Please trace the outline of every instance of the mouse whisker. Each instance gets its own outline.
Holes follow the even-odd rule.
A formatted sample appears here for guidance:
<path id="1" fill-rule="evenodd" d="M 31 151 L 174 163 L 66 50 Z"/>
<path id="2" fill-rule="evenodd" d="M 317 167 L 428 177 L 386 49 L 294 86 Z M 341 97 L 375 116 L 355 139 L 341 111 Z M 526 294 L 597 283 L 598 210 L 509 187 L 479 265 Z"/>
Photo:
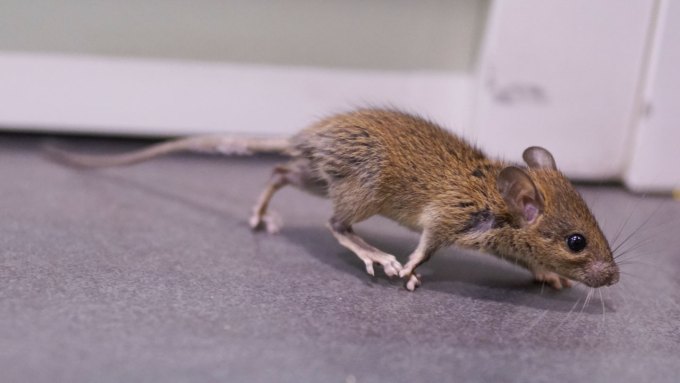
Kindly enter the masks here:
<path id="1" fill-rule="evenodd" d="M 604 286 L 603 291 L 603 295 L 604 293 L 608 301 L 612 301 L 613 300 L 612 295 L 612 290 L 610 290 L 610 287 L 612 286 Z"/>
<path id="2" fill-rule="evenodd" d="M 654 264 L 646 262 L 639 260 L 631 259 L 627 259 L 622 262 L 619 262 L 619 265 L 623 266 L 628 265 L 640 265 L 651 268 L 655 271 L 663 274 L 671 278 L 676 276 L 670 272 L 666 269 L 659 265 Z M 626 273 L 627 276 L 631 273 Z"/>
<path id="3" fill-rule="evenodd" d="M 636 280 L 644 281 L 644 279 L 643 278 L 639 276 L 628 272 L 622 271 L 619 272 L 627 276 L 632 277 L 638 279 Z"/>
<path id="4" fill-rule="evenodd" d="M 617 263 L 621 266 L 622 265 L 630 265 L 635 264 L 648 266 L 653 267 L 658 267 L 658 265 L 653 264 L 639 260 L 635 259 L 640 257 L 633 257 L 633 258 L 621 260 L 621 261 Z"/>
<path id="5" fill-rule="evenodd" d="M 601 289 L 597 289 L 599 294 L 602 307 L 603 321 L 603 327 L 606 326 L 606 311 L 605 304 L 603 296 L 602 291 Z"/>
<path id="6" fill-rule="evenodd" d="M 642 201 L 645 197 L 645 195 L 643 195 L 636 203 L 634 207 L 630 210 L 626 219 L 622 222 L 612 240 L 612 243 L 616 243 L 626 227 L 630 221 L 634 213 L 638 208 Z"/>
<path id="7" fill-rule="evenodd" d="M 543 319 L 547 313 L 548 313 L 549 309 L 545 309 L 538 317 L 533 323 L 532 323 L 522 332 L 521 337 L 523 338 L 527 336 Z"/>
<path id="8" fill-rule="evenodd" d="M 621 282 L 616 285 L 619 286 L 622 291 L 622 292 L 615 290 L 618 294 L 623 300 L 625 305 L 628 306 L 628 300 L 629 290 L 626 286 L 625 283 L 620 283 L 623 281 L 618 281 Z"/>
<path id="9" fill-rule="evenodd" d="M 636 263 L 640 262 L 641 259 L 646 259 L 644 258 L 649 257 L 654 254 L 649 252 L 638 253 L 634 253 L 627 252 L 625 255 L 618 258 L 615 258 L 616 262 L 620 265 L 628 263 Z"/>
<path id="10" fill-rule="evenodd" d="M 654 230 L 654 234 L 649 235 L 647 238 L 642 238 L 617 254 L 616 253 L 622 246 L 618 246 L 613 253 L 615 253 L 614 257 L 616 259 L 620 257 L 629 252 L 637 250 L 644 246 L 654 242 L 660 234 L 656 229 L 660 228 L 669 224 L 666 222 L 662 222 L 652 227 L 648 227 L 643 230 L 647 231 L 650 230 Z M 637 228 L 639 229 L 630 234 L 636 234 L 641 232 L 641 228 Z"/>
<path id="11" fill-rule="evenodd" d="M 612 253 L 616 253 L 618 249 L 619 249 L 629 240 L 636 234 L 638 234 L 641 229 L 650 222 L 650 221 L 657 213 L 660 209 L 662 205 L 663 204 L 659 203 L 654 211 L 650 214 L 647 217 L 641 224 L 637 226 L 637 228 L 627 235 L 623 241 L 617 245 L 615 247 L 612 252 Z"/>
<path id="12" fill-rule="evenodd" d="M 582 297 L 579 297 L 575 303 L 574 303 L 569 311 L 563 320 L 556 326 L 552 332 L 552 334 L 553 334 L 565 324 L 569 319 L 569 318 L 582 299 Z"/>
<path id="13" fill-rule="evenodd" d="M 579 314 L 580 315 L 583 313 L 586 307 L 589 303 L 592 298 L 595 289 L 593 288 L 589 288 L 588 292 L 585 299 L 581 310 Z"/>
<path id="14" fill-rule="evenodd" d="M 615 259 L 619 257 L 628 252 L 636 250 L 642 245 L 646 245 L 653 242 L 654 240 L 655 235 L 651 235 L 646 238 L 642 238 L 636 242 L 632 244 L 628 248 L 624 249 L 620 248 L 616 250 L 622 250 L 619 252 L 612 252 L 616 255 L 614 255 Z"/>
<path id="15" fill-rule="evenodd" d="M 643 193 L 637 200 L 634 206 L 630 210 L 627 217 L 617 231 L 611 243 L 616 244 L 620 237 L 625 231 L 626 228 L 631 221 L 631 220 L 636 211 L 637 212 L 641 205 L 648 197 L 647 193 Z M 661 204 L 659 204 L 656 210 L 650 215 L 655 215 L 659 208 L 660 208 Z M 633 230 L 633 232 L 637 232 L 644 224 L 643 225 L 639 225 L 637 229 Z"/>
<path id="16" fill-rule="evenodd" d="M 635 254 L 636 251 L 641 249 L 653 242 L 652 241 L 648 239 L 648 240 L 641 241 L 631 246 L 630 248 L 626 249 L 619 253 L 614 255 L 614 259 L 618 261 L 619 260 L 623 260 L 626 255 L 631 254 L 635 257 L 639 257 L 644 255 L 647 253 L 641 253 Z"/>

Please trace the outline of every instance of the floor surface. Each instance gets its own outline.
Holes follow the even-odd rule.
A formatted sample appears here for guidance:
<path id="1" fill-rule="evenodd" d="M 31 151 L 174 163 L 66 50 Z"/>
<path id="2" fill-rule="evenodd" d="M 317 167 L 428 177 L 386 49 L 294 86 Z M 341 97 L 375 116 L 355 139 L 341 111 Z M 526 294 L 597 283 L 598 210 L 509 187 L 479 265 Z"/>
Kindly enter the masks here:
<path id="1" fill-rule="evenodd" d="M 360 261 L 337 243 L 323 226 L 331 213 L 328 201 L 285 188 L 272 204 L 286 224 L 278 236 L 251 232 L 246 223 L 250 208 L 279 158 L 271 157 L 227 158 L 193 155 L 173 156 L 127 168 L 82 171 L 55 164 L 41 156 L 39 136 L 0 135 L 0 382 L 431 382 L 454 381 L 512 382 L 677 382 L 680 376 L 680 202 L 661 197 L 640 198 L 616 187 L 580 187 L 606 231 L 616 244 L 626 240 L 621 283 L 596 292 L 586 305 L 586 287 L 557 292 L 533 283 L 528 272 L 487 255 L 447 248 L 422 267 L 424 285 L 413 294 L 403 289 L 401 281 L 366 274 Z M 417 235 L 377 217 L 357 226 L 357 231 L 373 244 L 404 259 L 416 244 Z M 139 142 L 94 139 L 66 140 L 68 146 L 82 151 L 109 152 L 137 147 Z"/>

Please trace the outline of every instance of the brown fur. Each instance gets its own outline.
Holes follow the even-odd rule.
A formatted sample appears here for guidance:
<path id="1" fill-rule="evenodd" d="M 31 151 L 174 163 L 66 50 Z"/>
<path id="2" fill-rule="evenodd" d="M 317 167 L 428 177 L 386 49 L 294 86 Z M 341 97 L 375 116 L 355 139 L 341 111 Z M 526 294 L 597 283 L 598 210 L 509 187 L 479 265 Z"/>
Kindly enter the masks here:
<path id="1" fill-rule="evenodd" d="M 365 264 L 368 273 L 374 275 L 373 265 L 380 264 L 388 275 L 405 277 L 407 289 L 414 290 L 421 282 L 414 270 L 441 247 L 452 245 L 485 251 L 524 266 L 533 272 L 537 280 L 546 282 L 558 289 L 567 286 L 574 280 L 596 287 L 616 283 L 619 273 L 607 241 L 584 201 L 566 178 L 556 168 L 554 158 L 547 150 L 537 147 L 527 148 L 523 156 L 528 166 L 524 167 L 490 159 L 478 149 L 426 119 L 395 110 L 363 109 L 326 118 L 286 140 L 257 140 L 218 136 L 186 138 L 162 143 L 136 152 L 110 156 L 87 156 L 52 150 L 59 160 L 80 166 L 108 166 L 130 164 L 175 151 L 194 150 L 230 153 L 274 151 L 291 156 L 287 164 L 275 167 L 272 179 L 260 197 L 250 221 L 251 227 L 277 231 L 276 221 L 267 212 L 269 202 L 276 191 L 290 184 L 315 194 L 330 197 L 335 211 L 327 226 L 342 245 L 353 251 Z M 382 215 L 423 234 L 418 246 L 403 267 L 393 256 L 371 246 L 353 232 L 352 225 L 375 215 Z M 570 251 L 566 240 L 572 233 L 586 236 L 587 246 L 581 251 Z"/>
<path id="2" fill-rule="evenodd" d="M 556 287 L 568 283 L 564 278 L 574 279 L 590 285 L 600 285 L 619 277 L 607 242 L 586 204 L 565 177 L 556 169 L 524 168 L 543 198 L 543 211 L 533 224 L 527 225 L 509 209 L 497 186 L 497 178 L 502 169 L 511 164 L 489 159 L 479 150 L 431 122 L 419 117 L 392 110 L 364 109 L 327 118 L 294 136 L 291 141 L 291 153 L 296 163 L 305 162 L 309 178 L 324 184 L 334 207 L 334 220 L 348 227 L 373 215 L 383 215 L 413 230 L 428 232 L 429 255 L 442 246 L 454 245 L 482 250 L 523 265 L 535 272 L 548 271 L 563 277 L 560 284 L 547 280 Z M 581 233 L 587 236 L 588 248 L 576 254 L 569 251 L 564 238 L 573 233 Z M 587 270 L 592 260 L 600 260 L 609 266 L 603 276 L 590 276 Z"/>

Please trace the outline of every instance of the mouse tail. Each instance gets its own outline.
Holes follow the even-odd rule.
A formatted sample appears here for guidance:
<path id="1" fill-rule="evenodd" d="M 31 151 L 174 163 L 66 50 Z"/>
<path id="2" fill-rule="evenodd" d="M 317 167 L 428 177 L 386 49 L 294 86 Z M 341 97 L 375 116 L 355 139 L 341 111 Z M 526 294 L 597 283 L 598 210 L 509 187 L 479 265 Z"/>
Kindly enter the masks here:
<path id="1" fill-rule="evenodd" d="M 165 141 L 131 152 L 109 155 L 95 155 L 75 153 L 57 147 L 53 145 L 45 145 L 44 150 L 49 157 L 59 162 L 73 166 L 91 168 L 121 166 L 131 165 L 175 152 L 194 152 L 230 155 L 250 155 L 260 153 L 271 153 L 288 155 L 289 143 L 287 139 L 265 138 L 248 138 L 214 135 L 216 136 L 201 136 L 181 138 Z"/>

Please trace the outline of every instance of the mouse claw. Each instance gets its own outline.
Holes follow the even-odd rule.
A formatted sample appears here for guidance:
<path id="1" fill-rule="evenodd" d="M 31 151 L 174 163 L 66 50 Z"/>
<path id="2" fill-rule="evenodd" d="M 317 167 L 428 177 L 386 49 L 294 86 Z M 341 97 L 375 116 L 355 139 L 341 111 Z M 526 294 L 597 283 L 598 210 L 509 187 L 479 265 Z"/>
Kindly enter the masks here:
<path id="1" fill-rule="evenodd" d="M 385 259 L 368 258 L 364 260 L 366 267 L 366 272 L 370 275 L 375 277 L 374 264 L 380 264 L 383 268 L 384 273 L 389 277 L 393 277 L 399 275 L 399 271 L 401 270 L 401 264 L 393 256 L 389 256 L 389 258 L 385 260 Z"/>
<path id="2" fill-rule="evenodd" d="M 251 229 L 255 230 L 259 228 L 262 222 L 260 217 L 258 215 L 254 215 L 249 218 L 249 225 L 251 228 Z"/>
<path id="3" fill-rule="evenodd" d="M 399 276 L 401 278 L 412 275 L 413 273 L 413 268 L 408 265 L 410 264 L 407 264 L 401 268 L 400 267 Z"/>
<path id="4" fill-rule="evenodd" d="M 418 287 L 421 285 L 420 277 L 418 274 L 412 273 L 414 274 L 411 274 L 408 280 L 405 285 L 406 289 L 412 292 Z"/>
<path id="5" fill-rule="evenodd" d="M 574 283 L 572 280 L 566 278 L 562 278 L 561 276 L 560 281 L 561 283 L 564 288 L 569 288 L 573 287 Z"/>
<path id="6" fill-rule="evenodd" d="M 397 272 L 392 266 L 388 264 L 383 266 L 383 269 L 385 273 L 388 277 L 392 277 L 398 274 L 398 270 Z"/>
<path id="7" fill-rule="evenodd" d="M 252 230 L 259 230 L 264 229 L 270 234 L 275 234 L 279 232 L 282 226 L 282 219 L 276 213 L 271 212 L 265 215 L 261 216 L 256 214 L 252 216 L 249 220 L 249 224 Z"/>
<path id="8" fill-rule="evenodd" d="M 397 261 L 393 260 L 384 265 L 383 266 L 385 273 L 390 277 L 398 277 L 402 268 L 401 264 Z"/>
<path id="9" fill-rule="evenodd" d="M 373 262 L 369 262 L 371 261 L 365 263 L 366 267 L 366 271 L 369 275 L 374 276 L 375 276 L 374 268 L 373 266 Z"/>

